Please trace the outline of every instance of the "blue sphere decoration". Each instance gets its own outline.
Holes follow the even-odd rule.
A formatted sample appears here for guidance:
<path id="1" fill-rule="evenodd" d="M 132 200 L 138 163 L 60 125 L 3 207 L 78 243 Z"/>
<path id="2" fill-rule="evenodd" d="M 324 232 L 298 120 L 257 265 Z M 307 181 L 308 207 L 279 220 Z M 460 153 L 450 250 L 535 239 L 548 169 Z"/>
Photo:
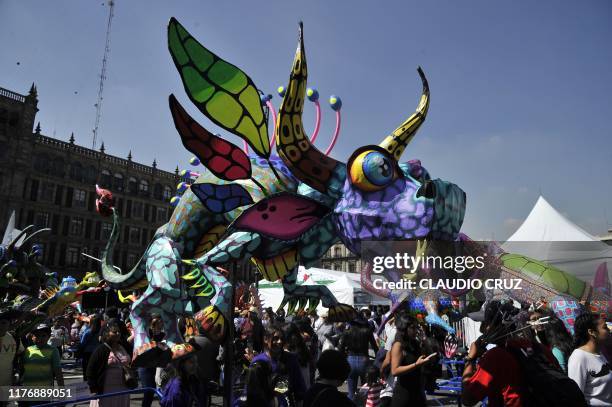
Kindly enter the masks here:
<path id="1" fill-rule="evenodd" d="M 308 98 L 311 102 L 315 102 L 318 101 L 319 97 L 319 94 L 317 90 L 312 88 L 307 88 L 306 93 L 306 94 Z"/>
<path id="2" fill-rule="evenodd" d="M 183 171 L 179 171 L 181 172 L 179 173 L 181 177 L 185 178 L 190 176 L 191 172 L 187 170 L 181 170 Z"/>
<path id="3" fill-rule="evenodd" d="M 338 111 L 340 110 L 342 106 L 342 102 L 339 96 L 333 95 L 331 95 L 329 99 L 329 102 L 331 107 L 334 111 Z"/>
<path id="4" fill-rule="evenodd" d="M 187 189 L 188 185 L 186 182 L 180 182 L 177 186 L 177 191 L 178 193 L 182 193 Z"/>
<path id="5" fill-rule="evenodd" d="M 176 207 L 178 204 L 180 200 L 180 197 L 179 196 L 175 196 L 170 199 L 170 204 L 172 207 Z"/>
<path id="6" fill-rule="evenodd" d="M 198 166 L 200 164 L 200 160 L 196 157 L 195 156 L 193 157 L 189 160 L 189 163 L 193 166 Z"/>
<path id="7" fill-rule="evenodd" d="M 270 94 L 261 94 L 260 96 L 260 100 L 262 105 L 263 105 L 267 104 L 265 103 L 272 99 L 272 95 Z"/>
<path id="8" fill-rule="evenodd" d="M 280 97 L 284 97 L 286 90 L 284 86 L 280 86 L 277 88 L 277 92 Z"/>

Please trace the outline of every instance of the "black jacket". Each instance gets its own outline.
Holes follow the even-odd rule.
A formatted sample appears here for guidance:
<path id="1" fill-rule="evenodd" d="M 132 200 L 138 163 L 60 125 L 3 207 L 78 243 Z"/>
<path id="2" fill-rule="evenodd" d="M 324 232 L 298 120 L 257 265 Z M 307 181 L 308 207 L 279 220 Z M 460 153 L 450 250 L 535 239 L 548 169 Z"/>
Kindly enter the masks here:
<path id="1" fill-rule="evenodd" d="M 104 385 L 105 373 L 108 366 L 108 359 L 110 354 L 110 350 L 105 344 L 100 344 L 93 352 L 89 360 L 87 367 L 87 381 L 92 393 L 103 393 L 104 389 L 103 390 Z"/>

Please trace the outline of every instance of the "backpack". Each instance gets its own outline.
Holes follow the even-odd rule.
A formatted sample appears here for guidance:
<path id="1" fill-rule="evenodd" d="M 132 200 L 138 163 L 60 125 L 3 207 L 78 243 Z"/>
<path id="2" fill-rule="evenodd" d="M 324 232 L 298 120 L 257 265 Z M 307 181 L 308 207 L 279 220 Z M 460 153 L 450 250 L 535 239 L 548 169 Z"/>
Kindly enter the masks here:
<path id="1" fill-rule="evenodd" d="M 539 346 L 535 346 L 526 348 L 511 346 L 507 346 L 506 350 L 510 352 L 518 362 L 521 369 L 523 380 L 523 390 L 527 400 L 527 406 L 556 407 L 587 407 L 586 401 L 582 392 L 575 381 L 570 378 L 558 368 L 551 363 Z"/>

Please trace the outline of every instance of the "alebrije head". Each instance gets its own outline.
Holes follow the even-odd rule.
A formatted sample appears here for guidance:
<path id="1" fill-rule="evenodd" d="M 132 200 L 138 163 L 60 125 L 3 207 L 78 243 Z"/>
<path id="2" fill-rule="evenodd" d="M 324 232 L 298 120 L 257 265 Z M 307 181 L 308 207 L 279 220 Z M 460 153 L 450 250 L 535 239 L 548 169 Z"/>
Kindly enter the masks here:
<path id="1" fill-rule="evenodd" d="M 100 186 L 96 185 L 96 192 L 98 196 L 95 203 L 96 205 L 96 211 L 103 216 L 110 216 L 113 214 L 113 210 L 115 203 L 115 199 L 110 191 L 99 187 Z"/>

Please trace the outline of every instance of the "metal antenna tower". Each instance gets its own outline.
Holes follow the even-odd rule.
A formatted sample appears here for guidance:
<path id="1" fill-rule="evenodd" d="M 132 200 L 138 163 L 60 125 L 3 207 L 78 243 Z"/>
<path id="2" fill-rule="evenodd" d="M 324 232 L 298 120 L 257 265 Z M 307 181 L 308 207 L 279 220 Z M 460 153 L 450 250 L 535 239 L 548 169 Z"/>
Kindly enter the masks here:
<path id="1" fill-rule="evenodd" d="M 109 0 L 107 3 L 109 7 L 109 14 L 107 23 L 107 27 L 104 54 L 102 62 L 97 100 L 96 105 L 95 103 L 96 111 L 95 124 L 93 130 L 93 136 L 92 149 L 95 149 L 98 136 L 99 124 L 101 116 L 101 112 L 103 97 L 104 82 L 106 78 L 106 72 L 109 54 L 110 52 L 110 38 L 112 21 L 114 14 L 114 0 Z"/>

